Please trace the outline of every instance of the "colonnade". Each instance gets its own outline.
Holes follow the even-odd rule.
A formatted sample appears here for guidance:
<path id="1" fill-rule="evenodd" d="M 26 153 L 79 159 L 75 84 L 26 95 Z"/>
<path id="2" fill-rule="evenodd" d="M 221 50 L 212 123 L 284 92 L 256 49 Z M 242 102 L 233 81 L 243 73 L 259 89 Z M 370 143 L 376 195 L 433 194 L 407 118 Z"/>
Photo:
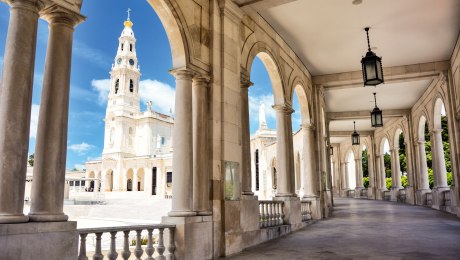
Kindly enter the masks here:
<path id="1" fill-rule="evenodd" d="M 57 5 L 52 5 L 45 8 L 39 1 L 27 0 L 10 1 L 10 17 L 5 50 L 2 79 L 2 94 L 0 98 L 0 128 L 5 130 L 0 133 L 0 180 L 0 223 L 17 223 L 31 221 L 64 221 L 68 218 L 63 212 L 64 189 L 67 143 L 68 110 L 70 83 L 70 71 L 73 35 L 74 27 L 85 19 L 82 15 L 66 9 L 62 8 Z M 37 25 L 39 16 L 49 22 L 49 36 L 46 57 L 36 146 L 35 151 L 34 180 L 32 186 L 32 195 L 33 199 L 30 211 L 27 216 L 23 214 L 24 196 L 31 111 Z"/>

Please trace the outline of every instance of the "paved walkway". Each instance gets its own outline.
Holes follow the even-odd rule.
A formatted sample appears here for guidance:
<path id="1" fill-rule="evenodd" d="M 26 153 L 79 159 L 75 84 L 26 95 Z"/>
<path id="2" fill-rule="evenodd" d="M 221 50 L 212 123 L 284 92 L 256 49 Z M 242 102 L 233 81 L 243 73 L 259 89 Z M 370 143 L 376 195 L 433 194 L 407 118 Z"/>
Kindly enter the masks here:
<path id="1" fill-rule="evenodd" d="M 235 256 L 225 259 L 246 259 L 250 260 L 265 259 L 380 259 L 384 260 L 401 259 L 460 259 L 460 219 L 452 215 L 427 208 L 416 206 L 397 204 L 392 202 L 352 199 L 335 199 L 336 205 L 332 217 L 326 220 L 318 222 L 302 230 L 281 238 L 251 248 Z"/>

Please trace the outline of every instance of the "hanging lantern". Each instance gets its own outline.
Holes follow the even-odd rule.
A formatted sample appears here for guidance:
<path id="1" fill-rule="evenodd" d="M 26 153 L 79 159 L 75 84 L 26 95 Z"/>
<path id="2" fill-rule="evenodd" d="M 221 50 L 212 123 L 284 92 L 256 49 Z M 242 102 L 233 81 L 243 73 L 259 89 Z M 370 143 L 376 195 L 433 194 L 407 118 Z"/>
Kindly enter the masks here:
<path id="1" fill-rule="evenodd" d="M 369 38 L 369 27 L 366 27 L 365 30 L 367 35 L 368 47 L 368 51 L 365 57 L 363 57 L 361 61 L 362 65 L 363 80 L 365 86 L 375 86 L 379 84 L 384 82 L 383 75 L 383 70 L 381 61 L 381 57 L 379 57 L 373 52 L 371 50 Z"/>
<path id="2" fill-rule="evenodd" d="M 333 146 L 332 145 L 328 148 L 330 148 L 330 154 L 332 157 L 333 153 Z"/>
<path id="3" fill-rule="evenodd" d="M 359 145 L 360 143 L 360 136 L 356 130 L 355 124 L 355 120 L 354 122 L 354 132 L 353 132 L 351 137 L 352 139 L 352 145 Z"/>
<path id="4" fill-rule="evenodd" d="M 375 107 L 371 113 L 371 123 L 372 127 L 383 127 L 383 121 L 382 110 L 381 110 L 377 107 L 376 98 L 376 93 L 372 93 L 374 94 Z"/>

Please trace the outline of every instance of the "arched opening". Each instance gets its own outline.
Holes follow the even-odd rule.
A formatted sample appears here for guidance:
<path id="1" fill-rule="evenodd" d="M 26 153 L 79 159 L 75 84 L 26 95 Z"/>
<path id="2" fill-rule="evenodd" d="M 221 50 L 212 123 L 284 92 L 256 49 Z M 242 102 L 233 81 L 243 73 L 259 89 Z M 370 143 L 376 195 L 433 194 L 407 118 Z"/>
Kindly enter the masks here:
<path id="1" fill-rule="evenodd" d="M 271 194 L 277 185 L 260 185 L 260 181 L 269 179 L 273 180 L 273 173 L 271 177 L 261 175 L 269 174 L 273 170 L 264 171 L 260 168 L 270 166 L 272 162 L 261 162 L 265 158 L 260 154 L 268 154 L 267 159 L 276 155 L 277 128 L 276 115 L 273 105 L 278 104 L 285 104 L 278 100 L 284 100 L 283 95 L 281 79 L 276 65 L 272 57 L 266 52 L 259 52 L 252 57 L 254 57 L 249 66 L 250 79 L 254 85 L 248 89 L 249 120 L 249 124 L 251 139 L 250 151 L 251 161 L 256 164 L 251 175 L 254 183 L 251 188 L 257 190 L 260 199 L 267 199 L 263 194 Z M 294 186 L 294 175 L 292 181 Z M 293 169 L 291 174 L 295 174 Z"/>
<path id="2" fill-rule="evenodd" d="M 449 136 L 448 121 L 446 112 L 444 104 L 441 98 L 437 98 L 435 102 L 434 111 L 433 123 L 434 127 L 432 134 L 433 139 L 431 143 L 433 148 L 431 152 L 435 154 L 434 158 L 436 158 L 436 163 L 433 167 L 436 173 L 437 187 L 440 188 L 444 188 L 452 186 L 453 181 L 451 160 L 449 140 Z"/>
<path id="3" fill-rule="evenodd" d="M 96 176 L 95 187 L 95 191 L 99 192 L 101 191 L 102 183 L 101 176 L 101 172 L 99 171 Z"/>
<path id="4" fill-rule="evenodd" d="M 386 190 L 390 190 L 392 186 L 392 161 L 389 143 L 387 138 L 384 138 L 382 142 L 382 146 L 381 151 L 383 155 L 383 163 L 382 167 L 383 173 L 384 186 Z"/>
<path id="5" fill-rule="evenodd" d="M 347 188 L 354 190 L 356 187 L 356 170 L 355 157 L 352 150 L 349 150 L 347 153 L 346 159 L 348 170 L 347 168 L 348 175 L 346 176 L 346 180 L 345 180 L 348 184 Z"/>
<path id="6" fill-rule="evenodd" d="M 276 162 L 276 158 L 273 158 L 271 161 L 271 181 L 272 193 L 275 194 L 277 189 L 277 175 Z"/>
<path id="7" fill-rule="evenodd" d="M 419 182 L 418 187 L 422 190 L 427 190 L 432 188 L 434 184 L 434 177 L 432 167 L 432 160 L 431 149 L 430 136 L 427 121 L 425 116 L 421 116 L 419 121 L 418 132 L 418 161 L 420 170 L 419 171 L 419 179 L 418 177 Z"/>
<path id="8" fill-rule="evenodd" d="M 369 186 L 369 179 L 368 154 L 368 150 L 366 146 L 364 145 L 362 146 L 361 155 L 361 164 L 363 177 L 362 182 L 364 188 L 367 189 Z"/>
<path id="9" fill-rule="evenodd" d="M 407 166 L 407 157 L 405 139 L 403 131 L 401 129 L 397 129 L 395 133 L 394 140 L 394 146 L 395 148 L 398 152 L 397 156 L 398 156 L 399 165 L 400 183 L 398 184 L 404 188 L 408 187 L 409 181 L 408 183 Z"/>
<path id="10" fill-rule="evenodd" d="M 144 170 L 143 168 L 139 168 L 137 172 L 137 181 L 138 182 L 134 183 L 134 187 L 136 191 L 144 191 L 145 188 L 144 187 L 145 184 L 144 179 L 145 177 Z"/>
<path id="11" fill-rule="evenodd" d="M 86 185 L 85 190 L 88 192 L 93 192 L 95 189 L 95 182 L 94 177 L 95 179 L 95 175 L 94 171 L 91 171 L 87 176 L 88 179 L 89 177 L 89 180 L 86 180 Z"/>
<path id="12" fill-rule="evenodd" d="M 129 191 L 133 191 L 134 187 L 133 186 L 133 181 L 134 173 L 132 169 L 128 169 L 128 171 L 126 173 L 126 190 Z"/>

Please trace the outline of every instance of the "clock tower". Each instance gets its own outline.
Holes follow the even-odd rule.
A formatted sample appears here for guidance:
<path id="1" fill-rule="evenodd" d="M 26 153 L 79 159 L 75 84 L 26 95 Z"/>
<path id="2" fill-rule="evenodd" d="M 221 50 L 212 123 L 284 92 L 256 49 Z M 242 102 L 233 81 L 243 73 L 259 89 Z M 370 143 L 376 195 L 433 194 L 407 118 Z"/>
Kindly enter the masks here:
<path id="1" fill-rule="evenodd" d="M 118 47 L 116 57 L 110 73 L 110 88 L 106 113 L 105 134 L 104 154 L 124 153 L 126 155 L 134 154 L 135 118 L 139 116 L 140 112 L 139 79 L 141 75 L 136 54 L 135 40 L 133 29 L 133 23 L 130 19 L 130 9 L 128 9 L 128 15 L 127 19 L 124 23 L 124 28 L 119 39 Z"/>

